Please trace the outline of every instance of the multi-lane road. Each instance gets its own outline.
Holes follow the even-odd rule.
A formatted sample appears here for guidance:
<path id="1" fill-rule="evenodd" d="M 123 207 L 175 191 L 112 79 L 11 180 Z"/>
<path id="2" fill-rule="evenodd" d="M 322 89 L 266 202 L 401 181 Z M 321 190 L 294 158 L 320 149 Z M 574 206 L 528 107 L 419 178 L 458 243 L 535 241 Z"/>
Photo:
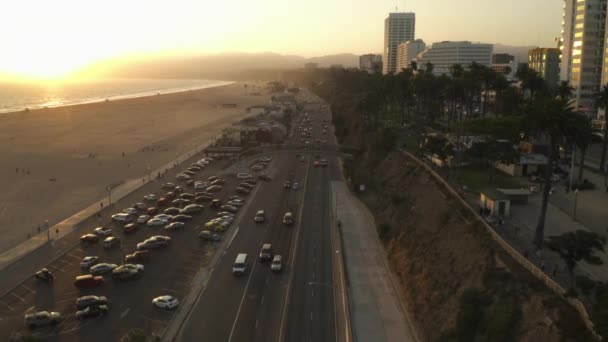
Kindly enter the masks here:
<path id="1" fill-rule="evenodd" d="M 343 333 L 338 330 L 345 311 L 336 308 L 343 293 L 338 284 L 333 246 L 335 238 L 331 232 L 331 212 L 329 182 L 341 178 L 337 155 L 322 150 L 336 151 L 336 143 L 331 127 L 323 134 L 323 126 L 330 125 L 330 114 L 323 105 L 308 105 L 298 114 L 287 145 L 292 147 L 271 153 L 273 160 L 266 171 L 273 179 L 268 182 L 261 182 L 249 196 L 235 223 L 224 235 L 222 244 L 201 243 L 196 236 L 198 227 L 216 213 L 208 209 L 187 225 L 185 231 L 172 234 L 173 241 L 168 248 L 154 252 L 141 280 L 125 282 L 108 280 L 103 287 L 91 290 L 78 290 L 72 284 L 74 277 L 85 272 L 77 265 L 85 255 L 99 255 L 102 261 L 120 264 L 125 254 L 134 251 L 136 243 L 149 236 L 159 234 L 158 228 L 143 227 L 133 235 L 123 235 L 120 226 L 111 223 L 107 217 L 88 219 L 79 232 L 89 232 L 97 225 L 109 225 L 122 240 L 121 249 L 103 250 L 100 245 L 86 246 L 78 243 L 78 233 L 45 247 L 55 257 L 44 259 L 31 254 L 3 272 L 3 286 L 15 285 L 0 292 L 0 339 L 7 340 L 14 332 L 28 332 L 23 326 L 23 315 L 26 311 L 45 310 L 62 312 L 64 318 L 58 326 L 35 330 L 34 335 L 48 340 L 65 341 L 98 341 L 117 340 L 132 328 L 139 328 L 148 334 L 162 335 L 170 324 L 180 326 L 176 336 L 164 336 L 168 339 L 184 341 L 199 340 L 224 341 L 331 341 L 342 340 Z M 79 321 L 74 318 L 74 299 L 83 294 L 106 295 L 110 300 L 110 313 L 102 318 Z M 187 311 L 185 322 L 176 322 L 172 311 L 159 310 L 151 306 L 151 299 L 162 294 L 170 294 L 182 299 L 189 295 L 197 295 L 193 307 L 179 308 Z M 284 268 L 279 274 L 270 271 L 269 263 L 260 263 L 257 259 L 262 243 L 271 243 L 275 254 L 283 254 Z M 160 180 L 133 193 L 114 206 L 117 211 L 141 200 L 144 194 L 151 192 L 161 193 Z M 56 280 L 52 286 L 34 280 L 25 273 L 44 266 L 55 272 Z M 237 253 L 247 253 L 250 259 L 249 270 L 244 276 L 232 276 L 232 265 Z M 300 126 L 312 127 L 312 149 L 301 149 Z M 224 199 L 233 194 L 237 182 L 233 175 L 225 174 L 228 184 L 217 197 Z M 194 276 L 204 268 L 210 272 L 205 287 L 193 282 Z M 256 224 L 252 218 L 260 208 L 266 211 L 266 222 Z M 294 212 L 295 224 L 288 226 L 281 223 L 286 211 Z M 198 175 L 203 178 L 220 173 L 220 166 L 215 166 Z M 300 183 L 299 189 L 285 189 L 282 183 L 287 180 Z M 328 161 L 328 167 L 313 166 L 320 158 Z M 310 122 L 303 122 L 304 113 L 309 113 Z M 328 141 L 320 144 L 313 143 L 316 139 Z M 166 176 L 173 177 L 176 170 Z M 199 286 L 200 292 L 192 294 Z"/>

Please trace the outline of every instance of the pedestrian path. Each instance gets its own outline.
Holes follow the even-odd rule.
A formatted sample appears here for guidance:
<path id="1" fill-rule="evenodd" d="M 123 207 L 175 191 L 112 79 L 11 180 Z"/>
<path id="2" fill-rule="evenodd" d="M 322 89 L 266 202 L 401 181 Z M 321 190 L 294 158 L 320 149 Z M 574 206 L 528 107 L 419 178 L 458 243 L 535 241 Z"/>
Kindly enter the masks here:
<path id="1" fill-rule="evenodd" d="M 377 236 L 374 218 L 365 205 L 354 196 L 343 181 L 332 181 L 331 186 L 333 199 L 342 237 L 348 287 L 348 299 L 350 308 L 351 322 L 355 341 L 417 341 L 413 328 L 401 303 L 398 285 L 389 268 L 384 251 Z"/>

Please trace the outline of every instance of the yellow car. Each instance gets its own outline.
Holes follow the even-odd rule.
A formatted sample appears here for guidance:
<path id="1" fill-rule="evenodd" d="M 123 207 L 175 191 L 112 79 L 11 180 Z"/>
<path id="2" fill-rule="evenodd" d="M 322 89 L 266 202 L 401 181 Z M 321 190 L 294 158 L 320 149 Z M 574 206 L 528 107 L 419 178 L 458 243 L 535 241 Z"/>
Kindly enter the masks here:
<path id="1" fill-rule="evenodd" d="M 218 222 L 210 221 L 211 222 L 207 222 L 204 226 L 206 230 L 208 230 L 216 232 L 222 232 L 226 230 L 226 228 L 219 223 Z"/>

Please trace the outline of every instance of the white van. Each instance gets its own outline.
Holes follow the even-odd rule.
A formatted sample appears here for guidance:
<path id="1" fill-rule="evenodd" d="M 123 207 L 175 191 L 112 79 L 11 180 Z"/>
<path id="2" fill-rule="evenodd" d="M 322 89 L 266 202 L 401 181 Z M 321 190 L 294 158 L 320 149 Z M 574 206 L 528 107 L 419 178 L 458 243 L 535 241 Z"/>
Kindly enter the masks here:
<path id="1" fill-rule="evenodd" d="M 265 214 L 264 210 L 259 210 L 256 214 L 254 218 L 254 221 L 257 223 L 263 223 L 265 220 Z"/>
<path id="2" fill-rule="evenodd" d="M 243 253 L 239 253 L 241 254 L 238 254 L 233 265 L 232 271 L 233 275 L 241 275 L 247 272 L 248 264 L 248 258 L 247 254 Z"/>

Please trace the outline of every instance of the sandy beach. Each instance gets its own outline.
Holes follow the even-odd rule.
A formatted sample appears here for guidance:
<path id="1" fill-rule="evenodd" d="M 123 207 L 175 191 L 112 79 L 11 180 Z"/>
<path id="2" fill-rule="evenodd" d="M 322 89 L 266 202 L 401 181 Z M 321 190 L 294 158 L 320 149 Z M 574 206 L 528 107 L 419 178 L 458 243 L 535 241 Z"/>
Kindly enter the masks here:
<path id="1" fill-rule="evenodd" d="M 221 87 L 141 98 L 5 114 L 0 115 L 0 210 L 1 252 L 26 239 L 28 235 L 37 233 L 38 227 L 48 219 L 50 226 L 93 203 L 106 195 L 106 187 L 116 185 L 126 180 L 147 175 L 147 169 L 155 169 L 215 137 L 221 130 L 244 117 L 248 106 L 267 103 L 269 96 L 246 96 L 242 84 L 238 83 Z M 236 103 L 238 108 L 222 108 L 222 103 Z"/>

